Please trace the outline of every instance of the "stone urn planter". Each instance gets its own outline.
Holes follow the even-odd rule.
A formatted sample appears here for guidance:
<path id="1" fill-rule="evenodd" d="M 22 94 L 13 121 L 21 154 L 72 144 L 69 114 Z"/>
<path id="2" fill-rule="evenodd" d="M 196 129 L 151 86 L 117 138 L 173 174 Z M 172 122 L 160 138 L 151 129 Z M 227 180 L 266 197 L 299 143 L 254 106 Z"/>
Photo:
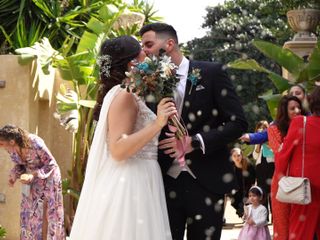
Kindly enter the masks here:
<path id="1" fill-rule="evenodd" d="M 113 25 L 113 29 L 118 30 L 122 27 L 123 28 L 129 28 L 133 26 L 134 24 L 139 29 L 142 27 L 145 19 L 145 17 L 143 14 L 135 12 L 124 11 L 124 13 L 122 13 Z"/>
<path id="2" fill-rule="evenodd" d="M 293 39 L 294 40 L 302 40 L 300 41 L 308 40 L 312 40 L 316 39 L 315 35 L 314 34 L 316 31 L 317 27 L 320 23 L 320 10 L 316 9 L 294 9 L 296 10 L 291 10 L 287 12 L 287 14 L 288 22 L 290 26 L 296 33 Z"/>

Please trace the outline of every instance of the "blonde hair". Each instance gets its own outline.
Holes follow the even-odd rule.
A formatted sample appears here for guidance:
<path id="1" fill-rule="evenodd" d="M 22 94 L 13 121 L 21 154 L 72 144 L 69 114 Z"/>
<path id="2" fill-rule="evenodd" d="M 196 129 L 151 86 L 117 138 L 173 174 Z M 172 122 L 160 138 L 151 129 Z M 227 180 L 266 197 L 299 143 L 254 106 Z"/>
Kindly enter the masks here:
<path id="1" fill-rule="evenodd" d="M 239 152 L 239 153 L 241 156 L 241 160 L 242 170 L 246 171 L 248 168 L 248 161 L 243 154 L 243 152 L 240 148 L 236 147 L 235 146 L 232 150 L 231 148 L 231 154 L 232 156 L 234 152 Z"/>
<path id="2" fill-rule="evenodd" d="M 266 120 L 262 120 L 260 121 L 256 124 L 255 131 L 255 132 L 259 131 L 257 130 L 263 128 L 264 129 L 268 128 L 269 125 L 267 121 Z"/>

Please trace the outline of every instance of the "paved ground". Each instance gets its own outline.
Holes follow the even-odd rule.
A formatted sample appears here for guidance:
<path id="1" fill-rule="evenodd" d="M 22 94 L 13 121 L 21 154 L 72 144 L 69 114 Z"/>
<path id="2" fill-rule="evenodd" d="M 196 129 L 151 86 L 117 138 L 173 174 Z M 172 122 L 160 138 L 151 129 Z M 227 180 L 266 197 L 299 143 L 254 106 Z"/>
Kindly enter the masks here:
<path id="1" fill-rule="evenodd" d="M 221 240 L 236 240 L 243 225 L 242 223 L 242 219 L 237 216 L 234 209 L 230 204 L 230 201 L 227 201 L 226 209 L 225 214 L 226 221 L 226 225 L 223 229 L 222 233 Z M 268 225 L 271 235 L 272 235 L 273 230 L 271 224 Z"/>
<path id="2" fill-rule="evenodd" d="M 239 233 L 243 225 L 242 219 L 237 216 L 234 209 L 230 204 L 230 202 L 228 199 L 225 212 L 226 224 L 222 231 L 222 235 L 220 240 L 237 240 Z M 271 224 L 268 225 L 271 235 L 272 235 L 273 230 Z M 67 236 L 67 240 L 71 240 L 68 238 Z"/>

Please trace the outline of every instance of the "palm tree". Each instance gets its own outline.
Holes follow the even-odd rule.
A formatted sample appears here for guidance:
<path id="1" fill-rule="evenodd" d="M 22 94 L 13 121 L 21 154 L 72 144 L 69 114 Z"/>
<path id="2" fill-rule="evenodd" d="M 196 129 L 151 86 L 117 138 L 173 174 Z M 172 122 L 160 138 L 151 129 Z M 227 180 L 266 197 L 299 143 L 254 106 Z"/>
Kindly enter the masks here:
<path id="1" fill-rule="evenodd" d="M 68 35 L 58 50 L 50 43 L 53 41 L 48 38 L 43 38 L 30 47 L 20 48 L 15 52 L 21 54 L 20 59 L 21 63 L 36 59 L 45 74 L 49 72 L 52 66 L 58 70 L 62 78 L 70 83 L 72 87 L 68 89 L 65 85 L 61 85 L 59 93 L 57 95 L 57 109 L 56 116 L 64 127 L 68 130 L 74 133 L 73 138 L 73 150 L 72 169 L 68 171 L 69 177 L 63 180 L 63 187 L 64 193 L 70 196 L 70 205 L 66 215 L 66 227 L 68 231 L 71 227 L 72 220 L 74 215 L 84 179 L 84 174 L 88 155 L 94 131 L 95 125 L 92 118 L 97 88 L 97 82 L 99 78 L 97 62 L 100 46 L 105 39 L 126 34 L 133 35 L 137 35 L 138 31 L 142 25 L 142 22 L 119 27 L 119 21 L 126 15 L 140 14 L 144 20 L 141 7 L 146 6 L 143 3 L 136 1 L 135 5 L 120 4 L 120 0 L 117 4 L 106 4 L 99 5 L 99 10 L 87 21 L 86 26 L 81 36 Z"/>
<path id="2" fill-rule="evenodd" d="M 61 47 L 66 37 L 74 37 L 76 42 L 79 41 L 85 27 L 86 22 L 90 19 L 91 16 L 95 16 L 103 4 L 110 1 L 104 0 L 78 0 L 74 1 L 60 0 L 53 0 L 49 1 L 43 0 L 0 0 L 0 18 L 6 21 L 1 21 L 0 30 L 0 44 L 3 53 L 14 52 L 15 49 L 30 46 L 44 37 L 48 38 L 55 48 Z M 116 5 L 124 5 L 121 0 L 115 0 L 112 2 Z"/>

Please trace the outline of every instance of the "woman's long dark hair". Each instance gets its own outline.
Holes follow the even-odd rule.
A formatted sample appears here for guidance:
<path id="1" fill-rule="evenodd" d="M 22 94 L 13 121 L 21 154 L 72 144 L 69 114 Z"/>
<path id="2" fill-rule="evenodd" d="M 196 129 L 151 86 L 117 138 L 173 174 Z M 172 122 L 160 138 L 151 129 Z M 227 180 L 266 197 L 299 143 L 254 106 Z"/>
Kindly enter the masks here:
<path id="1" fill-rule="evenodd" d="M 12 125 L 6 125 L 0 129 L 0 140 L 8 141 L 13 140 L 14 140 L 17 145 L 21 148 L 28 148 L 30 147 L 30 143 L 28 135 L 30 134 L 26 131 L 16 126 Z"/>
<path id="2" fill-rule="evenodd" d="M 290 120 L 288 114 L 288 105 L 290 101 L 294 101 L 298 103 L 300 107 L 302 116 L 303 115 L 305 115 L 301 101 L 296 97 L 287 95 L 282 97 L 278 105 L 276 118 L 275 119 L 275 123 L 279 129 L 280 132 L 282 137 L 285 137 L 287 134 L 288 129 L 290 124 Z"/>
<path id="3" fill-rule="evenodd" d="M 141 47 L 138 41 L 134 38 L 130 36 L 122 36 L 113 39 L 109 39 L 104 42 L 101 47 L 100 54 L 102 56 L 108 56 L 110 59 L 110 61 L 105 59 L 101 61 L 100 66 L 100 78 L 98 91 L 97 95 L 96 104 L 94 108 L 94 119 L 98 121 L 104 97 L 110 89 L 116 85 L 121 84 L 125 77 L 126 77 L 125 73 L 128 69 L 128 63 L 136 57 L 138 56 L 141 50 Z M 103 70 L 103 66 L 109 68 L 108 74 Z"/>
<path id="4" fill-rule="evenodd" d="M 315 86 L 312 92 L 311 93 L 308 97 L 309 106 L 310 110 L 311 111 L 313 115 L 320 116 L 320 86 Z"/>

